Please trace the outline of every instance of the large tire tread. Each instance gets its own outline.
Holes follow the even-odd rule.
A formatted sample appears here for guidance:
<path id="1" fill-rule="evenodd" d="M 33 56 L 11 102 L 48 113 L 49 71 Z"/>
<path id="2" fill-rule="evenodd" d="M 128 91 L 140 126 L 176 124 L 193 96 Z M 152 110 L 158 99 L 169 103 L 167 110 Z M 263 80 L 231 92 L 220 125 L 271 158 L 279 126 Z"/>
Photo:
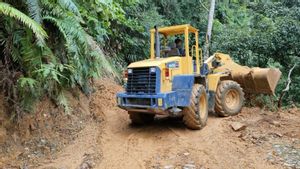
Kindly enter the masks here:
<path id="1" fill-rule="evenodd" d="M 206 98 L 206 105 L 203 106 L 206 106 L 206 112 L 200 112 L 202 113 L 206 113 L 204 119 L 200 119 L 200 116 L 198 108 L 199 107 L 201 94 L 205 94 L 206 95 L 205 87 L 199 84 L 195 84 L 193 87 L 192 94 L 190 100 L 190 106 L 184 108 L 183 113 L 183 121 L 186 126 L 191 129 L 196 130 L 202 129 L 206 124 L 207 118 L 208 109 L 207 104 L 207 96 L 205 96 Z"/>
<path id="2" fill-rule="evenodd" d="M 243 106 L 244 100 L 244 93 L 241 87 L 237 82 L 230 80 L 223 80 L 225 81 L 221 81 L 218 87 L 216 92 L 215 103 L 215 110 L 216 114 L 222 117 L 232 116 L 238 114 L 241 110 Z M 238 91 L 240 96 L 240 104 L 236 109 L 232 110 L 227 109 L 224 105 L 224 98 L 225 93 L 230 89 L 234 89 Z"/>

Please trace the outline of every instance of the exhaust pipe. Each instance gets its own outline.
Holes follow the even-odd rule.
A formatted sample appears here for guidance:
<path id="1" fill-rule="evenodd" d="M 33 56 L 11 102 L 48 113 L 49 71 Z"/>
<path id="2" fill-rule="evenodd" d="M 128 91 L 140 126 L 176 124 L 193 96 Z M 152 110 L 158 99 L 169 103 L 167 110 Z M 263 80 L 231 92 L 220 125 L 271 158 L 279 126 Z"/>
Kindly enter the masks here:
<path id="1" fill-rule="evenodd" d="M 160 45 L 159 34 L 157 26 L 153 27 L 155 28 L 155 54 L 156 58 L 160 58 Z"/>

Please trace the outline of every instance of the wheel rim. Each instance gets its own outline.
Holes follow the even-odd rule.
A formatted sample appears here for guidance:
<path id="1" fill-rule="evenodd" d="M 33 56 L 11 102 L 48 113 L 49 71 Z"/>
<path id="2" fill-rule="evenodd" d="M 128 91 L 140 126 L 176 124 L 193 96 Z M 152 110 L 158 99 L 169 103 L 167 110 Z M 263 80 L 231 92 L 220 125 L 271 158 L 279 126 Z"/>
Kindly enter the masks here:
<path id="1" fill-rule="evenodd" d="M 238 91 L 233 89 L 230 89 L 230 91 L 229 89 L 225 95 L 225 105 L 230 109 L 235 109 L 239 106 L 240 100 L 240 96 Z"/>
<path id="2" fill-rule="evenodd" d="M 205 95 L 206 94 L 202 94 L 200 98 L 199 104 L 200 102 L 199 107 L 199 115 L 201 119 L 204 119 L 206 117 L 207 107 L 207 101 Z"/>

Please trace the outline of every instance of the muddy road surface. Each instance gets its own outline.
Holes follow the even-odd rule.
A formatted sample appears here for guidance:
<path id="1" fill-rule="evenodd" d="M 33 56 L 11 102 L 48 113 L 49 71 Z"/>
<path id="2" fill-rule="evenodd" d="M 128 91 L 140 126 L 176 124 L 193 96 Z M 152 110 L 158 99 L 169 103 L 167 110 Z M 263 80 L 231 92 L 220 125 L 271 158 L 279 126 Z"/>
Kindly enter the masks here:
<path id="1" fill-rule="evenodd" d="M 177 168 L 194 169 L 198 168 L 205 169 L 236 169 L 255 168 L 262 169 L 285 168 L 300 168 L 300 119 L 299 110 L 295 109 L 287 111 L 272 112 L 264 111 L 259 108 L 244 108 L 240 115 L 233 117 L 221 118 L 214 115 L 210 114 L 208 119 L 207 126 L 201 130 L 195 131 L 186 129 L 180 119 L 169 118 L 165 117 L 157 117 L 153 123 L 145 126 L 136 126 L 130 125 L 130 121 L 126 112 L 120 109 L 115 106 L 115 93 L 123 89 L 116 84 L 108 85 L 102 83 L 98 86 L 99 90 L 93 95 L 89 105 L 90 109 L 91 119 L 84 123 L 84 127 L 73 139 L 70 143 L 64 146 L 58 151 L 45 157 L 37 159 L 33 165 L 29 163 L 20 167 L 47 169 L 130 169 L 161 169 L 168 169 Z M 288 157 L 282 153 L 277 151 L 279 146 L 289 146 L 295 154 Z M 232 128 L 237 122 L 240 126 L 236 131 Z"/>
<path id="2" fill-rule="evenodd" d="M 161 118 L 156 120 L 153 124 L 146 126 L 130 126 L 126 112 L 119 111 L 108 111 L 106 115 L 106 124 L 103 130 L 103 134 L 101 138 L 103 157 L 97 168 L 177 168 L 191 168 L 274 168 L 274 166 L 269 164 L 253 149 L 243 142 L 227 133 L 226 129 L 228 128 L 224 122 L 227 119 L 222 119 L 211 116 L 207 125 L 203 130 L 197 131 L 187 130 L 180 120 L 176 119 Z"/>

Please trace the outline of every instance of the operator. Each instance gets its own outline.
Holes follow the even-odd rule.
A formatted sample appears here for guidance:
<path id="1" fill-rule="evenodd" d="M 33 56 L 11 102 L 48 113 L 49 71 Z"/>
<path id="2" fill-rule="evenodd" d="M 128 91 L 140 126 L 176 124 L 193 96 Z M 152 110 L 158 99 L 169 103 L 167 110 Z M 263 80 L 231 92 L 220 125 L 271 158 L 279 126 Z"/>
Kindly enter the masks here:
<path id="1" fill-rule="evenodd" d="M 183 56 L 185 55 L 185 51 L 182 44 L 182 40 L 180 38 L 176 38 L 178 39 L 175 39 L 176 48 L 178 48 L 180 55 Z"/>

